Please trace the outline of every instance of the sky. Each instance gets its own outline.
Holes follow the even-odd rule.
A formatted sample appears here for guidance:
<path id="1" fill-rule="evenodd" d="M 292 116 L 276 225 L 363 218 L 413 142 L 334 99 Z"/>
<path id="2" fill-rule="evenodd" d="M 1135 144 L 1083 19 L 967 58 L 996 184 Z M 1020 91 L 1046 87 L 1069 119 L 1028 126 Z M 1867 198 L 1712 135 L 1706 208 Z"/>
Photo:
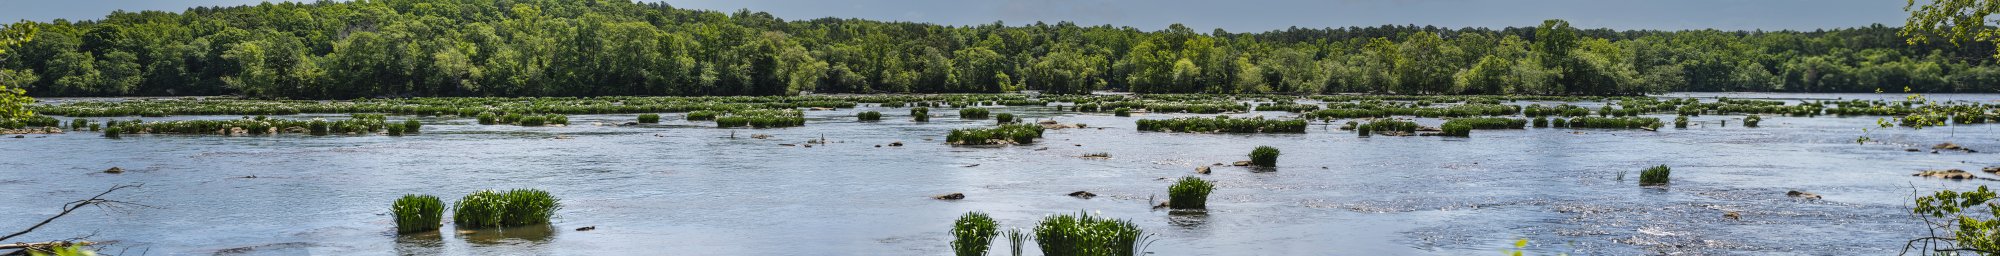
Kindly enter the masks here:
<path id="1" fill-rule="evenodd" d="M 1877 23 L 1899 27 L 1906 17 L 1901 0 L 1289 0 L 837 0 L 662 0 L 677 7 L 731 11 L 742 9 L 767 12 L 790 21 L 826 17 L 922 22 L 952 25 L 976 25 L 1002 21 L 1009 25 L 1070 21 L 1083 25 L 1109 24 L 1156 30 L 1178 22 L 1203 33 L 1216 27 L 1235 32 L 1253 32 L 1283 29 L 1294 26 L 1304 28 L 1395 25 L 1434 25 L 1442 27 L 1529 27 L 1551 18 L 1564 19 L 1581 28 L 1680 30 L 1685 29 L 1760 30 L 1804 30 L 1868 26 Z M 0 20 L 96 19 L 114 10 L 159 10 L 178 11 L 195 6 L 259 4 L 263 0 L 0 0 Z"/>

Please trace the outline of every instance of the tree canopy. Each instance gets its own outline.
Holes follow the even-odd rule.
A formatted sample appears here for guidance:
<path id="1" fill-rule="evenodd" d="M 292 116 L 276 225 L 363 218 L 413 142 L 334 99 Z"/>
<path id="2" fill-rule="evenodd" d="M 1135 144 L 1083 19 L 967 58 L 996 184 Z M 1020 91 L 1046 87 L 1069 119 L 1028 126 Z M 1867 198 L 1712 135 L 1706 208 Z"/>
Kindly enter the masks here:
<path id="1" fill-rule="evenodd" d="M 2000 67 L 1994 67 L 1994 45 L 1905 39 L 1905 29 L 1882 26 L 1810 31 L 1673 31 L 1580 29 L 1558 19 L 1534 27 L 1462 28 L 1403 26 L 1296 28 L 1253 33 L 1197 32 L 1177 24 L 1154 32 L 1108 25 L 1082 26 L 1069 22 L 959 26 L 830 18 L 787 20 L 753 11 L 717 12 L 619 0 L 569 1 L 529 0 L 380 0 L 277 3 L 230 7 L 199 7 L 180 12 L 115 12 L 96 20 L 15 23 L 40 28 L 38 40 L 4 48 L 14 55 L 0 62 L 0 75 L 36 96 L 151 96 L 236 94 L 253 97 L 326 99 L 427 96 L 761 95 L 815 93 L 933 93 L 1037 90 L 1056 94 L 1111 90 L 1151 93 L 1620 94 L 1678 91 L 1872 92 L 1879 88 L 1912 88 L 1920 92 L 2000 92 Z M 1913 18 L 1911 26 L 1956 28 L 1963 20 L 1951 4 L 1938 11 L 1944 18 Z"/>

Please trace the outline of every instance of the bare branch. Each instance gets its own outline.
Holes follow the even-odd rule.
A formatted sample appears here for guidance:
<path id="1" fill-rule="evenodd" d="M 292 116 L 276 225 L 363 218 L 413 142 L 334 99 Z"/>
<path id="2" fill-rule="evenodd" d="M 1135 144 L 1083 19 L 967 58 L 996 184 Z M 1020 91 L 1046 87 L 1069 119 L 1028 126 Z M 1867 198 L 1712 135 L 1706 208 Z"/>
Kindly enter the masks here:
<path id="1" fill-rule="evenodd" d="M 101 193 L 87 199 L 79 200 L 65 204 L 61 212 L 23 230 L 4 236 L 0 236 L 0 241 L 5 241 L 31 232 L 73 212 L 86 206 L 108 206 L 129 205 L 138 205 L 130 203 L 105 199 L 104 196 L 122 189 L 142 187 L 143 183 L 139 184 L 119 185 L 112 187 Z"/>

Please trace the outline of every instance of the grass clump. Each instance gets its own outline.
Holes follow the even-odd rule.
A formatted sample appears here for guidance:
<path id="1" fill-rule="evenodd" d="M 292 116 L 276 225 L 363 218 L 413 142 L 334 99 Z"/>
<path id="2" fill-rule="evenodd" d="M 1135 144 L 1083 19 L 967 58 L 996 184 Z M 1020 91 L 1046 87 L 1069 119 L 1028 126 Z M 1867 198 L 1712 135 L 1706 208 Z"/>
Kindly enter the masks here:
<path id="1" fill-rule="evenodd" d="M 517 124 L 520 126 L 541 126 L 546 125 L 548 121 L 547 117 L 541 116 L 528 116 L 519 118 Z"/>
<path id="2" fill-rule="evenodd" d="M 867 111 L 865 112 L 861 112 L 857 114 L 858 120 L 863 121 L 877 121 L 881 120 L 882 113 L 875 111 Z"/>
<path id="3" fill-rule="evenodd" d="M 513 227 L 540 224 L 546 224 L 560 206 L 559 200 L 544 191 L 532 189 L 517 189 L 504 192 L 488 190 L 468 194 L 455 204 L 454 213 L 454 223 L 459 226 L 477 228 L 502 227 Z"/>
<path id="4" fill-rule="evenodd" d="M 394 136 L 401 136 L 405 134 L 405 125 L 400 123 L 393 123 L 387 125 L 385 129 L 387 135 Z"/>
<path id="5" fill-rule="evenodd" d="M 960 110 L 959 112 L 962 119 L 987 119 L 990 115 L 990 111 L 984 108 L 978 108 L 965 108 Z"/>
<path id="6" fill-rule="evenodd" d="M 1657 166 L 1648 168 L 1642 171 L 1640 178 L 1640 185 L 1645 186 L 1665 185 L 1669 183 L 1669 178 L 1671 170 L 1668 166 L 1664 165 Z"/>
<path id="7" fill-rule="evenodd" d="M 1212 118 L 1203 118 L 1197 117 L 1156 120 L 1143 119 L 1136 121 L 1139 131 L 1178 132 L 1207 133 L 1304 133 L 1309 122 L 1302 120 L 1269 120 L 1260 118 L 1240 119 L 1234 119 L 1223 116 Z"/>
<path id="8" fill-rule="evenodd" d="M 1687 128 L 1689 123 L 1689 119 L 1687 115 L 1680 115 L 1675 118 L 1674 123 L 1674 127 L 1679 129 L 1683 129 Z"/>
<path id="9" fill-rule="evenodd" d="M 686 113 L 686 119 L 692 121 L 696 121 L 715 120 L 720 113 L 715 111 L 702 110 L 700 111 L 694 111 Z"/>
<path id="10" fill-rule="evenodd" d="M 997 222 L 985 214 L 978 212 L 970 212 L 963 215 L 955 222 L 951 231 L 955 239 L 950 243 L 956 256 L 982 256 L 986 254 L 990 247 L 992 240 L 998 233 Z"/>
<path id="11" fill-rule="evenodd" d="M 1377 133 L 1413 133 L 1420 127 L 1415 122 L 1399 120 L 1385 119 L 1377 119 L 1365 124 L 1356 125 L 1355 129 L 1359 135 L 1365 137 Z"/>
<path id="12" fill-rule="evenodd" d="M 806 124 L 802 111 L 786 109 L 784 110 L 741 110 L 732 112 L 728 115 L 716 118 L 718 127 L 725 128 L 737 127 L 768 128 L 797 127 Z"/>
<path id="13" fill-rule="evenodd" d="M 406 195 L 394 202 L 392 206 L 392 214 L 396 221 L 398 232 L 402 234 L 435 231 L 442 226 L 442 217 L 444 205 L 440 199 L 433 195 Z"/>
<path id="14" fill-rule="evenodd" d="M 1173 209 L 1205 209 L 1205 205 L 1206 199 L 1213 188 L 1212 184 L 1202 179 L 1195 177 L 1185 177 L 1169 187 L 1169 206 Z"/>
<path id="15" fill-rule="evenodd" d="M 1608 128 L 1617 129 L 1621 128 L 1625 129 L 1656 128 L 1664 125 L 1658 118 L 1626 117 L 1577 117 L 1569 121 L 1569 126 L 1575 128 Z"/>
<path id="16" fill-rule="evenodd" d="M 1249 155 L 1253 165 L 1265 167 L 1275 167 L 1278 158 L 1281 154 L 1279 149 L 1269 146 L 1259 146 L 1252 151 Z"/>
<path id="17" fill-rule="evenodd" d="M 1753 128 L 1757 127 L 1761 121 L 1761 116 L 1757 115 L 1748 115 L 1743 119 L 1743 123 L 1745 127 L 1749 127 Z"/>
<path id="18" fill-rule="evenodd" d="M 637 123 L 645 123 L 650 124 L 655 123 L 659 123 L 661 118 L 659 114 L 642 114 L 637 117 Z"/>
<path id="19" fill-rule="evenodd" d="M 1114 115 L 1116 116 L 1123 117 L 1127 117 L 1131 116 L 1130 111 L 1131 113 L 1131 109 L 1126 107 L 1121 107 L 1113 110 Z"/>
<path id="20" fill-rule="evenodd" d="M 1474 129 L 1469 124 L 1446 122 L 1440 126 L 1441 134 L 1442 136 L 1461 137 L 1469 137 L 1469 132 Z"/>
<path id="21" fill-rule="evenodd" d="M 1015 123 L 1019 121 L 1013 114 L 1009 113 L 1000 113 L 995 116 L 996 123 L 1002 124 Z"/>
<path id="22" fill-rule="evenodd" d="M 913 120 L 917 122 L 927 122 L 929 119 L 929 109 L 926 107 L 916 107 L 910 109 L 910 115 L 913 116 Z"/>
<path id="23" fill-rule="evenodd" d="M 1539 128 L 1545 128 L 1550 126 L 1549 118 L 1545 117 L 1538 117 L 1533 120 L 1533 126 Z"/>
<path id="24" fill-rule="evenodd" d="M 498 117 L 495 113 L 491 112 L 482 112 L 477 115 L 477 122 L 482 125 L 493 125 L 498 123 Z"/>
<path id="25" fill-rule="evenodd" d="M 1027 124 L 1007 124 L 992 128 L 980 129 L 976 128 L 958 129 L 952 130 L 947 136 L 947 142 L 956 145 L 982 145 L 1005 144 L 1031 144 L 1036 138 L 1041 138 L 1044 129 L 1041 125 Z"/>
<path id="26" fill-rule="evenodd" d="M 421 129 L 422 125 L 420 121 L 412 119 L 413 120 L 405 120 L 403 124 L 406 132 L 411 133 L 419 133 Z"/>
<path id="27" fill-rule="evenodd" d="M 1143 231 L 1128 221 L 1102 218 L 1081 212 L 1075 215 L 1059 215 L 1047 217 L 1033 229 L 1037 243 L 1045 255 L 1128 256 L 1136 254 Z"/>

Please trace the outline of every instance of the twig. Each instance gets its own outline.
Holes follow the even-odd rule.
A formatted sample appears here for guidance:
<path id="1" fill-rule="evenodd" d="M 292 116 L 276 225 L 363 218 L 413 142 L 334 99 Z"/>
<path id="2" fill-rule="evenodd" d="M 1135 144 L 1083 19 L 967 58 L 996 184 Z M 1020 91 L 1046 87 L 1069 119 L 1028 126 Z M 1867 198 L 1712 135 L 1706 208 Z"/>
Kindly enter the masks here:
<path id="1" fill-rule="evenodd" d="M 57 219 L 65 216 L 85 206 L 100 205 L 114 206 L 119 205 L 138 205 L 130 203 L 106 199 L 103 199 L 104 196 L 122 189 L 140 187 L 144 184 L 133 184 L 129 185 L 120 185 L 114 186 L 101 193 L 87 199 L 79 200 L 65 204 L 61 212 L 23 230 L 4 236 L 0 236 L 0 241 L 5 241 L 31 232 Z"/>

